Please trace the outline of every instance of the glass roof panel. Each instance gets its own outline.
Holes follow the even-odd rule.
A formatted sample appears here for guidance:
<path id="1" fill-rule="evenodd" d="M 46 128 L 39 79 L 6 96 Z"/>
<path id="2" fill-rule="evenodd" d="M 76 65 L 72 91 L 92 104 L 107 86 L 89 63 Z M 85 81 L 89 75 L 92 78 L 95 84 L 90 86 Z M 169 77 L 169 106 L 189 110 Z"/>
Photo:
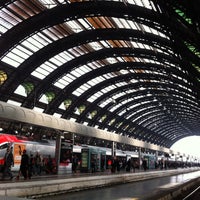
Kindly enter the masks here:
<path id="1" fill-rule="evenodd" d="M 123 105 L 120 103 L 116 104 L 108 111 L 113 112 L 117 109 Z"/>
<path id="2" fill-rule="evenodd" d="M 13 93 L 18 94 L 22 96 L 26 97 L 27 95 L 23 86 L 21 85 L 19 85 L 15 91 L 15 92 Z"/>
<path id="3" fill-rule="evenodd" d="M 57 4 L 55 0 L 39 0 L 42 4 L 44 6 L 48 9 L 50 9 L 56 6 L 57 6 Z M 64 2 L 66 1 L 62 1 L 62 3 Z M 60 3 L 61 3 L 61 2 L 60 1 Z"/>
<path id="4" fill-rule="evenodd" d="M 19 17 L 11 12 L 9 12 L 11 11 L 5 8 L 4 8 L 0 10 L 0 16 L 4 16 L 2 17 L 0 17 L 0 27 L 1 25 L 4 30 L 3 33 L 4 33 L 8 30 L 12 28 L 12 27 L 16 25 L 20 22 L 22 21 Z"/>
<path id="5" fill-rule="evenodd" d="M 41 102 L 45 104 L 48 104 L 47 98 L 45 94 L 43 94 L 39 100 Z"/>
<path id="6" fill-rule="evenodd" d="M 37 112 L 43 113 L 44 111 L 44 109 L 38 107 L 34 107 L 33 110 Z"/>
<path id="7" fill-rule="evenodd" d="M 107 99 L 103 101 L 99 104 L 100 107 L 103 108 L 104 107 L 112 101 L 112 99 Z"/>
<path id="8" fill-rule="evenodd" d="M 3 58 L 1 60 L 6 63 L 16 68 L 18 67 L 20 63 L 12 58 L 12 57 L 11 53 L 10 55 Z"/>
<path id="9" fill-rule="evenodd" d="M 74 20 L 70 21 L 68 21 L 67 24 L 70 28 L 70 29 L 76 33 L 80 32 L 84 30 L 79 24 L 80 23 L 76 23 L 78 22 Z M 88 25 L 86 26 L 89 28 L 90 28 Z"/>
<path id="10" fill-rule="evenodd" d="M 93 102 L 101 96 L 104 94 L 100 91 L 99 91 L 93 95 L 89 98 L 88 97 L 87 101 L 92 103 Z"/>
<path id="11" fill-rule="evenodd" d="M 21 103 L 16 101 L 10 100 L 8 100 L 7 103 L 18 106 L 21 106 Z"/>

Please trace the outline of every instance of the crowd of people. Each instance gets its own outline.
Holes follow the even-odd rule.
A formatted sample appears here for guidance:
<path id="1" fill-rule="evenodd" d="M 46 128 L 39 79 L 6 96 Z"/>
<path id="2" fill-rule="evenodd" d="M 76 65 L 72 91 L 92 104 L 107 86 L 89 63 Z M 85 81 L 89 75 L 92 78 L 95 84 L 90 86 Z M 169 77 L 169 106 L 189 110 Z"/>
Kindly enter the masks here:
<path id="1" fill-rule="evenodd" d="M 32 153 L 30 156 L 29 156 L 26 151 L 25 148 L 22 152 L 20 166 L 18 174 L 16 177 L 17 181 L 20 177 L 23 177 L 24 180 L 29 179 L 34 175 L 42 175 L 40 174 L 44 171 L 47 174 L 55 173 L 55 164 L 53 160 L 49 154 L 48 158 L 43 158 L 43 157 L 38 151 L 34 157 Z M 14 177 L 14 176 L 11 170 L 11 167 L 14 167 L 14 157 L 12 151 L 12 147 L 8 147 L 4 157 L 4 164 L 2 170 L 2 180 L 4 180 L 7 175 L 10 179 L 11 181 Z"/>
<path id="2" fill-rule="evenodd" d="M 19 170 L 18 174 L 15 179 L 23 178 L 24 180 L 29 179 L 33 176 L 41 175 L 41 173 L 50 174 L 54 174 L 57 172 L 56 167 L 55 159 L 52 159 L 50 155 L 48 157 L 44 157 L 38 152 L 34 155 L 32 154 L 28 155 L 26 149 L 21 150 L 21 158 Z M 140 163 L 137 158 L 133 159 L 129 158 L 131 159 L 126 160 L 126 158 L 122 159 L 118 158 L 119 157 L 110 158 L 107 160 L 101 160 L 101 166 L 96 166 L 97 162 L 96 162 L 95 158 L 91 157 L 91 173 L 95 172 L 99 170 L 102 171 L 110 169 L 112 173 L 123 171 L 128 172 L 135 172 L 135 169 L 142 169 L 145 171 L 148 169 L 150 169 L 146 159 L 142 159 Z M 14 167 L 14 159 L 12 146 L 7 148 L 4 158 L 4 164 L 2 170 L 1 169 L 2 175 L 2 180 L 4 180 L 7 176 L 11 181 L 14 177 L 11 168 Z M 152 169 L 166 169 L 171 168 L 186 167 L 191 165 L 181 165 L 180 162 L 175 162 L 162 159 L 158 162 L 152 159 L 152 162 L 155 162 L 155 166 L 152 166 Z M 76 154 L 72 154 L 72 173 L 76 173 L 80 169 L 80 165 L 81 161 Z"/>

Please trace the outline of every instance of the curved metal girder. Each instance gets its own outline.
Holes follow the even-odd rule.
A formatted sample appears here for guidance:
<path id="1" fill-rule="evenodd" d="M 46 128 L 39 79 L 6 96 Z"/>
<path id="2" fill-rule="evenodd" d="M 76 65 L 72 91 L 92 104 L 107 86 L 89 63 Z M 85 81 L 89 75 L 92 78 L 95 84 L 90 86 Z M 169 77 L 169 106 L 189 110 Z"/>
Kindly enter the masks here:
<path id="1" fill-rule="evenodd" d="M 108 5 L 105 9 L 105 2 L 81 2 L 68 5 L 64 5 L 58 6 L 50 10 L 43 11 L 43 12 L 23 21 L 9 30 L 0 37 L 1 47 L 0 51 L 2 55 L 21 41 L 30 35 L 48 27 L 59 24 L 63 22 L 85 17 L 112 16 L 127 19 L 131 19 L 162 31 L 159 26 L 163 19 L 167 19 L 164 12 L 160 19 L 154 11 L 130 5 L 125 7 L 123 3 L 113 2 L 106 3 Z M 175 91 L 166 91 L 174 96 L 170 99 L 174 101 L 167 101 L 159 88 L 152 90 L 157 99 L 171 109 L 178 116 L 182 117 L 182 121 L 187 117 L 186 127 L 188 127 L 193 131 L 199 127 L 197 122 L 198 118 L 199 109 L 195 103 L 198 103 L 193 99 L 198 94 L 198 84 L 197 79 L 200 74 L 195 74 L 196 70 L 192 65 L 186 65 L 191 62 L 199 63 L 199 60 L 195 54 L 191 52 L 179 42 L 172 40 L 168 42 L 169 46 L 175 49 L 179 48 L 182 49 L 176 52 L 182 52 L 180 59 L 183 59 L 183 62 L 176 60 L 180 68 L 187 70 L 188 76 L 180 71 L 176 70 L 172 72 L 172 77 L 165 78 L 161 75 L 148 77 L 152 73 L 145 72 L 146 74 L 135 75 L 138 79 L 142 78 L 147 80 L 147 78 L 157 79 L 160 87 L 163 80 L 169 81 L 170 88 Z M 97 107 L 99 101 L 105 98 L 104 94 L 93 103 L 87 102 L 87 112 L 93 108 L 99 109 L 100 113 L 107 112 L 108 114 L 108 119 L 100 125 L 102 127 L 107 126 L 106 128 L 126 134 L 127 130 L 131 135 L 132 133 L 131 129 L 135 126 L 139 134 L 138 137 L 143 140 L 147 139 L 152 142 L 154 139 L 164 146 L 169 146 L 173 143 L 175 139 L 172 139 L 172 133 L 178 131 L 169 126 L 174 124 L 169 121 L 167 117 L 165 122 L 161 121 L 158 116 L 162 117 L 163 112 L 156 111 L 143 117 L 141 121 L 135 121 L 142 125 L 140 126 L 131 122 L 131 120 L 139 114 L 143 115 L 143 111 L 138 111 L 138 114 L 132 116 L 128 121 L 124 119 L 134 111 L 132 110 L 127 111 L 124 115 L 118 116 L 118 112 L 123 109 L 126 105 L 122 106 L 114 112 L 109 112 L 109 109 L 113 107 L 111 103 L 105 107 L 108 109 Z M 30 77 L 31 72 L 38 66 L 45 61 L 61 52 L 59 48 L 61 43 L 54 42 L 54 45 L 49 45 L 36 53 L 25 62 L 17 69 L 8 69 L 9 73 L 9 79 L 0 88 L 0 93 L 5 95 L 1 95 L 1 99 L 7 100 L 9 96 L 14 95 L 13 99 L 18 97 L 13 93 L 17 86 L 24 81 L 30 80 L 35 83 L 37 92 L 37 103 L 40 104 L 38 100 L 40 95 L 49 89 L 55 91 L 56 87 L 51 85 L 57 78 L 61 77 L 61 70 L 56 70 L 43 81 L 37 80 L 33 77 Z M 90 31 L 86 31 L 86 35 L 82 34 L 73 34 L 75 35 L 84 37 L 85 41 L 77 39 L 77 44 L 74 40 L 68 47 L 64 42 L 61 47 L 64 51 L 72 47 L 80 46 L 80 40 L 82 45 L 90 41 L 95 41 L 95 37 L 99 37 L 94 33 L 93 40 L 88 39 L 90 34 L 87 35 Z M 77 63 L 77 66 L 87 62 L 91 59 L 89 54 L 87 55 L 81 56 L 81 59 L 77 58 L 72 61 L 65 64 L 61 67 L 69 67 L 66 71 L 66 73 L 73 69 L 69 65 L 73 63 L 74 67 Z M 57 111 L 60 100 L 58 98 L 62 95 L 66 97 L 64 93 L 68 87 L 63 90 L 56 91 L 59 97 L 49 105 L 45 112 L 52 113 Z M 96 70 L 97 74 L 94 76 L 87 74 L 76 81 L 70 86 L 75 86 L 74 89 L 85 83 L 81 80 L 86 77 L 85 81 L 102 74 L 102 70 Z M 173 63 L 179 55 L 176 55 L 175 60 L 171 59 L 167 59 L 174 55 L 169 53 L 169 56 L 163 57 L 159 57 L 160 61 Z M 32 94 L 27 97 L 29 98 L 24 98 L 23 106 L 31 107 Z M 167 51 L 168 46 L 158 40 L 160 39 L 155 35 L 153 45 L 165 46 Z M 168 25 L 173 24 L 172 28 L 179 29 L 177 21 L 175 24 L 173 19 L 162 26 L 171 27 Z M 80 116 L 76 116 L 76 120 L 81 122 L 87 120 L 84 111 Z M 127 78 L 129 81 L 129 77 L 124 75 L 112 80 L 113 84 L 121 79 L 125 80 Z M 141 49 L 141 57 L 149 56 L 154 59 L 156 59 L 152 53 L 146 51 L 144 56 Z M 158 128 L 152 129 L 152 124 L 158 121 L 163 128 Z M 154 103 L 152 102 L 144 105 L 146 112 L 150 112 L 149 105 L 154 105 Z M 121 119 L 124 123 L 122 128 L 116 128 L 115 126 Z M 109 126 L 108 125 L 109 119 L 113 118 L 117 118 L 116 122 Z M 63 117 L 68 115 L 73 116 L 73 109 L 67 113 L 63 113 Z M 90 91 L 81 97 L 86 98 L 93 94 L 91 91 Z M 129 40 L 131 34 L 127 34 L 127 37 L 124 36 L 122 40 Z M 147 41 L 152 38 L 148 37 L 149 38 L 140 38 L 143 43 Z M 74 105 L 80 105 L 81 100 L 78 98 Z M 12 1 L 1 1 L 0 6 L 4 3 L 14 2 Z M 154 65 L 153 71 L 157 72 L 158 66 Z M 141 81 L 140 86 L 146 86 L 146 82 Z M 76 40 L 76 36 L 69 36 L 69 40 L 73 39 Z M 185 34 L 185 27 L 181 26 L 181 31 Z M 124 87 L 124 91 L 128 91 L 130 85 Z M 143 100 L 147 99 L 152 101 L 151 97 L 143 97 Z M 109 93 L 111 97 L 114 96 L 114 90 Z M 129 105 L 133 105 L 137 101 L 131 101 Z M 176 40 L 179 36 L 170 37 Z M 107 52 L 102 49 L 101 53 L 105 54 Z M 141 106 L 137 106 L 135 109 L 140 110 Z M 137 93 L 145 95 L 145 91 Z M 102 83 L 108 85 L 110 84 L 106 81 Z M 119 88 L 117 88 L 116 93 L 120 93 Z M 119 100 L 122 102 L 126 95 Z M 75 10 L 69 8 L 83 8 Z M 194 127 L 189 127 L 189 126 L 192 122 Z M 48 20 L 44 19 L 51 14 Z M 70 94 L 73 100 L 76 97 Z M 140 65 L 140 69 L 146 70 L 147 68 L 142 68 Z M 161 137 L 156 133 L 160 131 Z M 190 39 L 195 34 L 190 34 Z M 50 85 L 44 86 L 43 82 Z M 130 129 L 125 127 L 130 124 Z M 182 137 L 180 132 L 177 137 Z M 116 37 L 112 35 L 110 40 Z M 50 54 L 46 58 L 44 54 Z M 68 48 L 63 49 L 65 44 Z M 88 122 L 92 124 L 93 119 Z M 58 18 L 52 15 L 57 14 Z M 116 32 L 115 33 L 120 35 L 122 33 Z M 106 67 L 113 67 L 111 64 Z M 193 84 L 188 83 L 189 79 Z M 11 83 L 15 81 L 15 86 Z M 177 44 L 181 44 L 176 47 L 174 46 Z M 90 53 L 91 55 L 98 56 L 92 53 Z M 99 84 L 100 89 L 103 85 Z M 184 77 L 185 81 L 180 79 Z M 97 88 L 93 87 L 95 92 Z M 181 132 L 182 128 L 177 130 Z M 10 75 L 12 71 L 14 75 Z M 38 85 L 42 82 L 41 86 Z M 123 68 L 117 68 L 118 70 Z M 148 134 L 151 136 L 148 138 Z M 125 65 L 127 64 L 119 63 Z"/>
<path id="2" fill-rule="evenodd" d="M 81 18 L 94 17 L 103 15 L 109 17 L 119 17 L 127 19 L 133 19 L 136 21 L 142 22 L 150 27 L 157 28 L 162 32 L 161 27 L 160 19 L 154 11 L 141 7 L 134 5 L 130 5 L 128 8 L 124 3 L 118 2 L 110 2 L 106 1 L 102 2 L 96 1 L 98 2 L 88 1 L 90 2 L 85 2 L 60 5 L 48 10 L 46 10 L 23 21 L 6 32 L 3 37 L 0 38 L 0 47 L 1 45 L 0 53 L 0 57 L 10 49 L 21 41 L 28 37 L 34 33 L 45 28 L 60 24 L 66 21 Z"/>
<path id="3" fill-rule="evenodd" d="M 35 88 L 34 92 L 31 93 L 27 98 L 26 102 L 22 103 L 24 104 L 22 105 L 27 107 L 29 101 L 32 101 L 36 93 L 38 97 L 39 96 L 49 89 L 54 81 L 59 79 L 63 74 L 68 73 L 74 68 L 78 68 L 79 66 L 84 65 L 90 62 L 92 62 L 110 57 L 119 56 L 131 56 L 150 59 L 160 61 L 162 60 L 163 62 L 167 61 L 174 64 L 179 65 L 178 60 L 170 56 L 160 53 L 149 50 L 133 48 L 124 48 L 120 47 L 122 48 L 111 48 L 103 49 L 80 56 L 60 66 L 38 83 L 38 84 Z M 170 69 L 166 67 L 166 73 L 167 73 L 171 74 L 172 72 L 185 78 L 188 78 L 187 75 L 182 72 L 177 70 L 178 69 Z M 157 70 L 163 66 L 155 65 L 154 69 Z M 35 64 L 29 64 L 32 66 Z M 93 72 L 91 77 L 93 77 Z M 95 74 L 97 74 L 96 71 Z M 84 79 L 85 81 L 85 76 Z"/>
<path id="4" fill-rule="evenodd" d="M 102 95 L 98 98 L 92 103 L 87 107 L 83 113 L 83 115 L 95 109 L 96 105 L 97 105 L 104 101 L 108 98 L 112 98 L 112 96 L 123 91 L 127 91 L 128 89 L 132 90 L 133 89 L 139 90 L 140 87 L 149 88 L 153 88 L 157 89 L 159 84 L 152 82 L 142 82 L 144 83 L 137 82 L 139 83 L 134 83 L 123 86 L 121 86 L 106 93 Z M 163 91 L 163 93 L 167 93 L 170 87 L 172 90 L 176 90 L 177 88 L 176 86 L 171 84 L 165 83 L 160 83 L 159 86 L 161 88 L 160 90 L 164 89 L 167 91 Z M 126 96 L 122 96 L 117 99 L 115 99 L 116 103 L 113 103 L 107 104 L 104 109 L 105 110 L 111 109 L 113 105 L 114 106 L 127 98 Z M 192 98 L 190 99 L 190 97 L 193 94 L 183 88 L 180 88 L 180 92 L 181 90 L 184 95 L 184 93 L 188 94 L 188 97 L 186 97 L 191 100 L 190 101 L 189 104 L 193 102 L 193 100 Z M 135 94 L 135 96 L 140 95 L 144 95 L 145 97 L 145 93 L 149 94 L 149 92 L 143 91 L 139 91 L 139 92 Z M 194 109 L 196 110 L 198 109 L 194 104 Z M 104 114 L 99 113 L 98 117 L 99 116 L 101 116 Z M 127 104 L 127 108 L 128 107 L 132 104 Z M 154 98 L 152 95 L 152 100 L 154 100 Z M 149 96 L 149 99 L 151 99 L 151 96 Z M 160 92 L 161 94 L 162 92 L 162 91 Z M 95 117 L 94 119 L 96 119 Z M 153 93 L 153 90 L 152 91 Z M 138 101 L 139 103 L 139 100 Z"/>
<path id="5" fill-rule="evenodd" d="M 12 88 L 11 91 L 10 87 L 15 81 L 16 87 L 22 83 L 23 83 L 24 79 L 28 77 L 35 68 L 58 53 L 75 46 L 90 42 L 102 40 L 109 40 L 113 39 L 117 40 L 124 39 L 124 40 L 132 38 L 132 40 L 137 40 L 147 44 L 151 42 L 152 45 L 156 44 L 164 46 L 170 46 L 169 41 L 163 38 L 159 37 L 155 37 L 155 35 L 149 33 L 141 35 L 140 31 L 124 29 L 98 29 L 96 30 L 84 31 L 56 41 L 50 44 L 44 48 L 35 53 L 28 59 L 21 64 L 18 68 L 1 87 L 2 93 L 10 92 L 12 94 L 16 88 Z M 4 101 L 8 100 L 6 98 L 0 97 Z"/>
<path id="6" fill-rule="evenodd" d="M 82 103 L 86 101 L 86 99 L 90 97 L 93 94 L 98 91 L 99 91 L 109 85 L 114 84 L 118 82 L 121 82 L 122 80 L 126 81 L 130 81 L 132 79 L 145 79 L 151 81 L 161 78 L 165 79 L 166 77 L 167 76 L 163 76 L 154 74 L 147 74 L 140 73 L 136 74 L 132 74 L 118 75 L 117 77 L 111 78 L 102 82 L 97 84 L 90 89 L 89 89 L 80 96 L 79 97 L 76 101 L 74 101 L 72 106 L 68 109 L 68 113 L 73 110 L 79 103 L 80 98 Z M 63 95 L 59 95 L 59 99 L 58 96 L 56 99 L 60 102 L 56 105 L 60 105 L 64 100 L 66 95 L 62 94 Z"/>

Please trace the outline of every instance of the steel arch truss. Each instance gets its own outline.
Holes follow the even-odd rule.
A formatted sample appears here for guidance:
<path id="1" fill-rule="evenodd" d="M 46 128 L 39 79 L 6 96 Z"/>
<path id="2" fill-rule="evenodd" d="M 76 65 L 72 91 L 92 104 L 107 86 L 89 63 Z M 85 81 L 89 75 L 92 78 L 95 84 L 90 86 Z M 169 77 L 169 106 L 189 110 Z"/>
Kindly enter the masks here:
<path id="1" fill-rule="evenodd" d="M 38 0 L 34 1 L 0 1 L 0 8 L 2 15 L 0 42 L 0 100 L 5 102 L 12 101 L 18 102 L 21 106 L 32 109 L 36 107 L 42 109 L 45 114 L 57 114 L 66 119 L 73 119 L 77 122 L 101 129 L 166 147 L 170 147 L 175 142 L 184 137 L 192 135 L 199 135 L 200 125 L 199 90 L 200 70 L 199 27 L 198 22 L 199 16 L 196 12 L 192 14 L 192 6 L 188 6 L 187 1 L 170 1 L 171 4 L 163 0 L 159 1 L 153 0 L 149 1 L 149 6 L 140 6 L 131 1 L 125 3 L 118 1 L 84 1 L 80 2 L 66 1 L 47 5 Z M 24 87 L 26 95 L 17 92 L 20 86 Z M 47 102 L 41 100 L 43 96 L 47 97 Z"/>

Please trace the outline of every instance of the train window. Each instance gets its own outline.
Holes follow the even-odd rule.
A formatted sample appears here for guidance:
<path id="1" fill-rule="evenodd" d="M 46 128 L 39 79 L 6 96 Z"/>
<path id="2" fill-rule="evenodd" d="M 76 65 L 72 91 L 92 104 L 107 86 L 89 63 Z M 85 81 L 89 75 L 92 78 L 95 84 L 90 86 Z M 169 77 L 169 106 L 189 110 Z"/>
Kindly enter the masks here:
<path id="1" fill-rule="evenodd" d="M 8 148 L 9 144 L 7 143 L 0 145 L 0 149 L 4 149 Z"/>

